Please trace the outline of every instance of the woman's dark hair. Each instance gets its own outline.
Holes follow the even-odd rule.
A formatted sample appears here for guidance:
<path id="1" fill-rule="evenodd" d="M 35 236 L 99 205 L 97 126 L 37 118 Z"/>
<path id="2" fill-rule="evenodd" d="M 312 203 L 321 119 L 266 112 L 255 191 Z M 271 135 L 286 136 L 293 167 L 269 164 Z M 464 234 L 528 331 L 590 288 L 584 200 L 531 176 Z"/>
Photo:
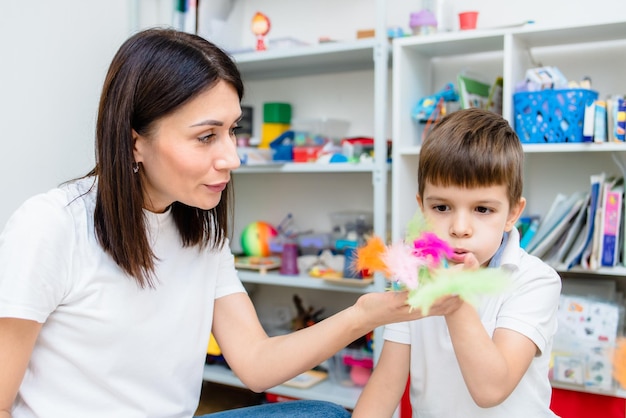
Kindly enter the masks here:
<path id="1" fill-rule="evenodd" d="M 95 211 L 95 231 L 100 244 L 122 269 L 136 280 L 141 287 L 154 286 L 155 256 L 149 244 L 143 211 L 143 196 L 141 175 L 133 172 L 134 159 L 132 129 L 141 135 L 149 136 L 155 128 L 155 123 L 221 81 L 231 84 L 236 90 L 241 101 L 243 94 L 243 83 L 235 63 L 224 51 L 201 37 L 170 29 L 148 29 L 133 35 L 120 48 L 113 59 L 105 79 L 99 105 L 96 132 L 96 165 L 89 175 L 97 175 L 97 195 Z M 228 235 L 232 210 L 233 188 L 229 182 L 218 205 L 214 209 L 204 210 L 187 206 L 179 202 L 172 204 L 171 211 L 184 246 L 196 246 L 217 249 L 223 246 Z"/>

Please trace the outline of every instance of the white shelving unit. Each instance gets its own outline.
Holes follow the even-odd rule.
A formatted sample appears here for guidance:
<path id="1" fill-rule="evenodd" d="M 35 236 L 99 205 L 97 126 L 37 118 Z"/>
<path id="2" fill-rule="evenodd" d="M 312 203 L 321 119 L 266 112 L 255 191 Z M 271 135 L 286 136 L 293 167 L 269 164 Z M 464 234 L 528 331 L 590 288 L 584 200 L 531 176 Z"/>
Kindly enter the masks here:
<path id="1" fill-rule="evenodd" d="M 376 157 L 372 163 L 347 163 L 335 164 L 293 163 L 243 166 L 233 174 L 235 189 L 235 221 L 232 247 L 236 253 L 239 249 L 238 239 L 244 226 L 253 221 L 264 220 L 276 224 L 288 213 L 292 214 L 295 224 L 302 229 L 314 228 L 316 232 L 330 231 L 330 212 L 349 210 L 371 210 L 373 214 L 374 232 L 381 237 L 386 235 L 389 201 L 387 186 L 391 166 L 386 160 L 387 150 L 387 108 L 388 70 L 390 50 L 385 28 L 385 0 L 376 0 L 378 37 L 353 41 L 337 42 L 293 48 L 233 54 L 246 84 L 244 103 L 255 107 L 255 126 L 259 126 L 261 103 L 273 101 L 290 102 L 295 110 L 312 100 L 316 103 L 324 103 L 324 97 L 311 97 L 328 91 L 327 82 L 332 90 L 345 90 L 342 95 L 364 98 L 372 129 L 368 136 L 374 136 Z M 240 269 L 239 276 L 248 289 L 260 316 L 273 306 L 290 305 L 290 301 L 285 302 L 285 293 L 311 294 L 329 315 L 351 304 L 364 292 L 384 291 L 384 278 L 378 277 L 367 286 L 346 285 L 309 277 L 304 274 L 294 277 L 271 272 L 261 274 Z M 302 399 L 316 399 L 330 401 L 353 409 L 360 393 L 360 387 L 345 387 L 328 379 L 308 389 L 297 389 L 280 385 L 267 392 Z M 243 387 L 238 378 L 224 366 L 206 365 L 204 379 L 224 384 Z M 351 84 L 352 77 L 369 82 Z M 343 77 L 347 83 L 337 82 L 336 77 Z M 293 90 L 302 91 L 301 95 L 294 94 Z"/>
<path id="2" fill-rule="evenodd" d="M 417 171 L 422 129 L 411 117 L 411 109 L 419 99 L 440 89 L 446 82 L 455 81 L 458 73 L 465 70 L 484 75 L 485 80 L 492 81 L 498 76 L 503 76 L 503 115 L 514 126 L 512 99 L 515 83 L 523 80 L 527 69 L 541 65 L 557 66 L 570 79 L 578 80 L 591 75 L 594 89 L 603 97 L 611 93 L 626 93 L 626 78 L 622 69 L 626 64 L 626 21 L 620 21 L 583 26 L 559 27 L 542 27 L 529 25 L 521 28 L 478 30 L 399 39 L 393 42 L 392 133 L 393 138 L 392 197 L 392 240 L 400 240 L 404 234 L 404 228 L 416 209 Z M 602 172 L 619 176 L 619 170 L 612 160 L 612 154 L 616 153 L 623 159 L 626 153 L 626 143 L 586 144 L 524 144 L 526 158 L 524 195 L 527 200 L 527 214 L 544 214 L 558 192 L 569 193 L 579 190 L 588 190 L 590 174 Z M 622 267 L 585 273 L 607 276 L 622 276 L 626 270 Z M 611 395 L 625 397 L 622 392 Z M 618 287 L 625 285 L 617 279 Z"/>
<path id="3" fill-rule="evenodd" d="M 594 89 L 599 91 L 601 97 L 612 92 L 626 91 L 626 80 L 619 68 L 623 68 L 626 45 L 626 21 L 587 26 L 548 28 L 530 26 L 522 28 L 467 31 L 398 39 L 393 43 L 392 135 L 394 139 L 392 186 L 392 238 L 400 239 L 404 227 L 416 209 L 415 195 L 417 188 L 416 173 L 422 127 L 411 118 L 411 109 L 419 99 L 440 89 L 447 81 L 455 81 L 458 73 L 467 70 L 484 75 L 486 80 L 493 80 L 498 76 L 503 76 L 503 115 L 513 124 L 513 109 L 512 98 L 515 83 L 523 80 L 525 71 L 541 62 L 545 65 L 555 65 L 571 79 L 581 79 L 588 74 L 592 76 Z M 545 214 L 557 191 L 568 193 L 586 188 L 591 174 L 603 171 L 617 174 L 617 167 L 611 159 L 611 153 L 626 153 L 625 144 L 525 144 L 527 156 L 525 191 L 529 213 Z"/>

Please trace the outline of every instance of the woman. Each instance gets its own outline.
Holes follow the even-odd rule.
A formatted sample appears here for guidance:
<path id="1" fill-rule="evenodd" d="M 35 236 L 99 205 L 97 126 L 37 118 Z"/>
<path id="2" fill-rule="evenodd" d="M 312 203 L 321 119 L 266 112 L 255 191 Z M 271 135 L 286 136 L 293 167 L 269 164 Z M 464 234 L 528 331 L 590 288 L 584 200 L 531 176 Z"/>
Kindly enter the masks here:
<path id="1" fill-rule="evenodd" d="M 319 364 L 356 338 L 386 323 L 420 318 L 420 312 L 408 313 L 406 294 L 376 293 L 364 295 L 352 306 L 315 325 L 289 335 L 269 338 L 260 324 L 252 304 L 236 274 L 227 239 L 231 200 L 230 172 L 239 166 L 235 134 L 241 116 L 242 82 L 234 62 L 218 48 L 200 37 L 167 29 L 150 29 L 132 36 L 120 48 L 110 66 L 101 95 L 96 132 L 96 167 L 85 177 L 29 199 L 12 215 L 0 239 L 0 417 L 192 417 L 199 399 L 206 348 L 211 329 L 231 369 L 253 391 L 263 391 Z M 346 410 L 330 403 L 301 401 L 226 412 L 227 416 L 347 416 Z M 445 311 L 456 300 L 448 300 L 431 309 L 431 314 Z"/>

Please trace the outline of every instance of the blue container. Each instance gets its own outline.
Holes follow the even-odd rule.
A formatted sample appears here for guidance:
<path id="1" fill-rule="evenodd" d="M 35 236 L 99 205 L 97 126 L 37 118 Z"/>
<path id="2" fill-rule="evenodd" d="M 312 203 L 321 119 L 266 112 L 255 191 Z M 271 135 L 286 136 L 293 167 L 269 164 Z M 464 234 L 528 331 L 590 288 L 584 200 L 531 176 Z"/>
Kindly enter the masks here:
<path id="1" fill-rule="evenodd" d="M 598 98 L 598 93 L 592 90 L 584 89 L 560 89 L 558 90 L 544 90 L 532 92 L 520 92 L 513 95 L 515 131 L 522 143 L 546 143 L 583 142 L 583 126 L 585 107 Z"/>

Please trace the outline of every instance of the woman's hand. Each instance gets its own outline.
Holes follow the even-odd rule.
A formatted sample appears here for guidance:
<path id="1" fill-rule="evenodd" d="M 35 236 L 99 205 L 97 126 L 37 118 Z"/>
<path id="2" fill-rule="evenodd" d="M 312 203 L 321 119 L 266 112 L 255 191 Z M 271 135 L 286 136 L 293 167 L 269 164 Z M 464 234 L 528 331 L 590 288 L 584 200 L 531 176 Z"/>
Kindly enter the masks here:
<path id="1" fill-rule="evenodd" d="M 380 326 L 390 323 L 408 321 L 419 319 L 429 316 L 434 316 L 447 315 L 455 311 L 461 306 L 463 302 L 461 298 L 455 295 L 447 295 L 440 298 L 431 306 L 428 315 L 423 315 L 420 309 L 412 309 L 407 303 L 408 291 L 389 291 L 384 293 L 378 292 L 374 292 L 363 295 L 357 301 L 354 306 L 367 323 L 374 327 Z"/>

